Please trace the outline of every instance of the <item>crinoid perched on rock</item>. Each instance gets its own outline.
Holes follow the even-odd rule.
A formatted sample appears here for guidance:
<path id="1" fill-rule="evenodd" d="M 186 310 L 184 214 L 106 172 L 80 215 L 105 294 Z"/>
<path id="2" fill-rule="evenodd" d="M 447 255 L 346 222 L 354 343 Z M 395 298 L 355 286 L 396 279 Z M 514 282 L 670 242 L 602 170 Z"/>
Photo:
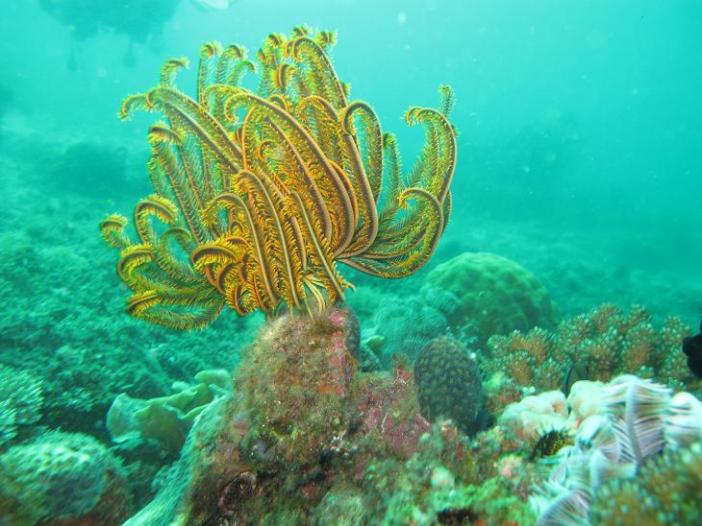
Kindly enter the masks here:
<path id="1" fill-rule="evenodd" d="M 163 66 L 159 85 L 144 94 L 132 95 L 124 101 L 120 114 L 125 119 L 136 109 L 162 113 L 167 119 L 152 126 L 148 136 L 153 150 L 148 169 L 156 193 L 138 202 L 133 215 L 138 239 L 135 243 L 125 234 L 126 218 L 112 214 L 100 224 L 105 240 L 120 251 L 118 275 L 134 291 L 127 304 L 128 313 L 155 323 L 178 329 L 204 326 L 216 317 L 226 304 L 242 316 L 259 309 L 270 315 L 284 305 L 294 310 L 317 310 L 341 298 L 350 284 L 337 272 L 337 261 L 378 277 L 402 278 L 427 263 L 446 225 L 451 207 L 450 186 L 456 159 L 455 130 L 446 118 L 454 98 L 449 87 L 441 86 L 441 109 L 410 107 L 404 118 L 409 125 L 424 125 L 426 143 L 414 167 L 403 176 L 395 136 L 382 132 L 374 110 L 363 101 L 349 101 L 349 86 L 338 79 L 327 51 L 335 42 L 335 35 L 299 27 L 288 37 L 271 33 L 257 54 L 261 69 L 259 88 L 254 92 L 239 85 L 245 73 L 257 71 L 238 44 L 222 49 L 218 43 L 206 43 L 201 49 L 196 98 L 190 98 L 175 87 L 176 72 L 187 65 L 186 59 L 170 59 Z"/>

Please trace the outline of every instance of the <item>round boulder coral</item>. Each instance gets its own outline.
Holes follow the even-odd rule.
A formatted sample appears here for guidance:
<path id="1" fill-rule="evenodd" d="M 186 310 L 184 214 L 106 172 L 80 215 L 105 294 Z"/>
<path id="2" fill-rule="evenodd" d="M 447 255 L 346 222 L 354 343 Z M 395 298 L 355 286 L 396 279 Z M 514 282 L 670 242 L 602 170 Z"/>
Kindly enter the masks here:
<path id="1" fill-rule="evenodd" d="M 81 524 L 120 524 L 128 510 L 129 498 L 124 489 L 124 481 L 119 463 L 103 445 L 88 435 L 48 432 L 29 444 L 13 447 L 0 457 L 0 507 L 8 506 L 10 516 L 1 509 L 0 519 L 7 519 L 13 524 L 54 523 L 51 521 L 85 518 Z M 98 507 L 110 508 L 104 514 Z"/>
<path id="2" fill-rule="evenodd" d="M 467 351 L 457 340 L 448 337 L 434 338 L 419 353 L 414 366 L 414 375 L 422 415 L 430 421 L 443 417 L 451 418 L 458 428 L 466 434 L 471 434 L 479 431 L 484 413 L 484 401 L 480 375 L 476 361 L 470 357 Z"/>
<path id="3" fill-rule="evenodd" d="M 464 253 L 436 267 L 428 276 L 428 282 L 432 285 L 454 294 L 458 299 L 458 304 L 449 317 L 449 321 L 457 330 L 467 330 L 482 346 L 493 334 L 505 334 L 515 330 L 524 331 L 536 326 L 551 327 L 555 320 L 555 309 L 549 293 L 533 274 L 518 264 L 506 258 L 490 253 Z"/>

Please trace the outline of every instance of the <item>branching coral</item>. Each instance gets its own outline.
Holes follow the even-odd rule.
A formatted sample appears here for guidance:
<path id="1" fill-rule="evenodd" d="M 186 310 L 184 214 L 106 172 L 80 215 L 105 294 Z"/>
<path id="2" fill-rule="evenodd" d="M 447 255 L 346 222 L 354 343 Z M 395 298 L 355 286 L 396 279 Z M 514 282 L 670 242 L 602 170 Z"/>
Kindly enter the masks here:
<path id="1" fill-rule="evenodd" d="M 153 148 L 148 170 L 156 193 L 137 203 L 133 218 L 139 241 L 132 242 L 124 231 L 127 220 L 123 216 L 111 215 L 100 224 L 105 241 L 121 251 L 117 274 L 134 291 L 127 304 L 129 314 L 166 326 L 180 329 L 203 326 L 212 321 L 226 304 L 242 316 L 258 309 L 270 314 L 283 305 L 296 309 L 318 310 L 342 297 L 349 285 L 335 268 L 338 261 L 366 273 L 391 279 L 406 276 L 423 266 L 430 257 L 447 222 L 451 206 L 450 185 L 456 161 L 455 132 L 447 117 L 453 96 L 449 87 L 441 87 L 442 111 L 414 106 L 404 115 L 407 124 L 425 126 L 426 144 L 414 167 L 403 178 L 398 148 L 394 136 L 383 133 L 373 109 L 363 101 L 349 101 L 349 87 L 338 79 L 327 52 L 336 39 L 331 32 L 312 33 L 300 26 L 288 37 L 272 33 L 256 55 L 261 66 L 260 84 L 256 93 L 241 86 L 243 74 L 257 70 L 241 46 L 206 43 L 201 49 L 196 98 L 191 99 L 175 87 L 176 73 L 188 64 L 185 59 L 171 59 L 164 64 L 159 85 L 146 93 L 127 97 L 119 114 L 125 119 L 136 109 L 163 113 L 167 120 L 151 127 L 148 138 Z"/>
<path id="2" fill-rule="evenodd" d="M 659 330 L 654 327 L 652 318 L 643 307 L 635 306 L 626 313 L 614 305 L 604 304 L 588 313 L 562 322 L 553 333 L 538 327 L 526 333 L 515 332 L 507 336 L 493 336 L 488 343 L 488 351 L 481 364 L 488 375 L 492 375 L 492 381 L 488 383 L 489 405 L 496 413 L 508 403 L 517 400 L 532 387 L 541 390 L 563 389 L 567 392 L 574 381 L 584 379 L 605 381 L 617 374 L 628 373 L 651 377 L 676 389 L 698 389 L 700 385 L 686 367 L 684 354 L 680 350 L 682 339 L 690 330 L 676 317 L 667 318 Z"/>
<path id="3" fill-rule="evenodd" d="M 702 443 L 698 442 L 688 448 L 668 451 L 643 467 L 635 479 L 610 481 L 595 493 L 590 513 L 591 523 L 605 526 L 627 524 L 635 524 L 641 526 L 655 526 L 663 524 L 673 524 L 681 526 L 694 526 L 702 523 L 702 511 L 699 504 L 699 490 L 702 483 Z"/>

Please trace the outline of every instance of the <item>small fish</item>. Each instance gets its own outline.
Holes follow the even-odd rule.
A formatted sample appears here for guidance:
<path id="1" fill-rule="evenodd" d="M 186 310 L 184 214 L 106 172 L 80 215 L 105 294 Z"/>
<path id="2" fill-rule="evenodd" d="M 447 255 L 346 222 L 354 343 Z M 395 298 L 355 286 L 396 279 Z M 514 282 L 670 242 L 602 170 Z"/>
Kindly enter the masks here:
<path id="1" fill-rule="evenodd" d="M 687 363 L 688 367 L 693 374 L 699 378 L 702 378 L 702 322 L 700 328 L 700 333 L 694 336 L 684 338 L 682 346 L 684 352 L 687 357 Z"/>
<path id="2" fill-rule="evenodd" d="M 578 381 L 588 379 L 588 372 L 585 366 L 574 362 L 568 370 L 563 380 L 561 387 L 561 391 L 567 396 L 569 395 L 572 385 Z"/>

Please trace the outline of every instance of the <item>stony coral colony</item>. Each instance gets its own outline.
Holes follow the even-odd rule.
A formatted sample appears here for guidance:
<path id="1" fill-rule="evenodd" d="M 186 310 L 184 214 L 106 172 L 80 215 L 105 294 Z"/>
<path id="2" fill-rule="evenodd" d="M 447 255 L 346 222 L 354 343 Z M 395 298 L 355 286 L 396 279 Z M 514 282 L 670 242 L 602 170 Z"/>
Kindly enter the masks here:
<path id="1" fill-rule="evenodd" d="M 190 98 L 174 85 L 177 71 L 187 66 L 187 59 L 169 59 L 162 67 L 159 85 L 146 93 L 129 96 L 123 103 L 119 116 L 126 118 L 136 109 L 162 113 L 166 120 L 150 127 L 151 156 L 148 169 L 155 193 L 136 204 L 133 221 L 139 239 L 134 243 L 125 233 L 126 218 L 113 214 L 100 223 L 104 239 L 120 251 L 117 273 L 133 292 L 126 305 L 129 314 L 167 327 L 183 329 L 206 326 L 227 304 L 242 316 L 259 309 L 269 315 L 283 308 L 316 312 L 342 298 L 349 284 L 337 270 L 337 261 L 374 276 L 397 278 L 409 275 L 427 263 L 448 221 L 451 205 L 450 186 L 456 162 L 455 130 L 447 118 L 454 98 L 449 86 L 440 86 L 441 109 L 411 107 L 404 116 L 408 125 L 424 125 L 426 142 L 413 168 L 403 175 L 397 142 L 391 133 L 383 133 L 374 110 L 366 102 L 349 100 L 350 88 L 338 78 L 327 52 L 336 41 L 333 33 L 297 27 L 289 37 L 272 33 L 257 54 L 258 66 L 246 58 L 245 48 L 208 43 L 201 48 L 195 98 Z M 242 87 L 245 75 L 261 70 L 256 91 Z"/>

